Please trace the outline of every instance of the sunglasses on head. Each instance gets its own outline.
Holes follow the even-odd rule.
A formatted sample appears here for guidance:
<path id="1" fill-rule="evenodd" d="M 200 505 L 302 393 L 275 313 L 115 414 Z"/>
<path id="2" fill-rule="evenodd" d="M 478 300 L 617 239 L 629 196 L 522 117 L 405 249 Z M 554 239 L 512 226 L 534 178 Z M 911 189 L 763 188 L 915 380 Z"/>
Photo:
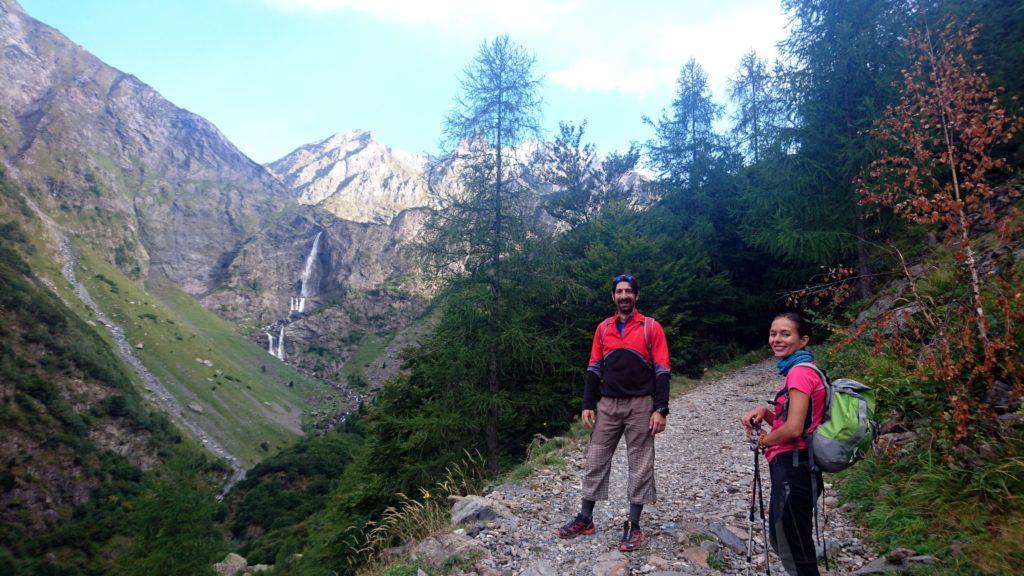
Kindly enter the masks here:
<path id="1" fill-rule="evenodd" d="M 625 281 L 626 282 L 633 283 L 635 280 L 633 276 L 624 274 L 622 275 L 618 275 L 613 278 L 613 283 L 617 284 L 617 283 Z"/>

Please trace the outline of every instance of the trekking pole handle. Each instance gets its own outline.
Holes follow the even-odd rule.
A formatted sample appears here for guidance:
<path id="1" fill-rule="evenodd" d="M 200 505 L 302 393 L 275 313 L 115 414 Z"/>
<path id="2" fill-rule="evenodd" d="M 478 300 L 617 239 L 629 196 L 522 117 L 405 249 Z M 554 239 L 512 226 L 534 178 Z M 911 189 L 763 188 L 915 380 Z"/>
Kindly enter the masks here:
<path id="1" fill-rule="evenodd" d="M 750 441 L 750 447 L 752 451 L 757 452 L 759 449 L 759 441 L 762 434 L 763 433 L 760 426 L 756 425 L 755 424 L 754 418 L 751 418 L 749 422 L 753 431 Z"/>

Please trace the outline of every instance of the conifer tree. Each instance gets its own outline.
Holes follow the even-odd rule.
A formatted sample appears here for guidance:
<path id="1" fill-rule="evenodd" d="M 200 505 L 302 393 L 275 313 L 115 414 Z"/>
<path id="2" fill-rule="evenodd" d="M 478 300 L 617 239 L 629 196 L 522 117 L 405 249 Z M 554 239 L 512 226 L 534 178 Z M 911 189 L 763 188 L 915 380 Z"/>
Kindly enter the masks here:
<path id="1" fill-rule="evenodd" d="M 693 195 L 707 177 L 719 145 L 719 140 L 712 125 L 722 115 L 722 107 L 713 101 L 704 68 L 692 57 L 683 67 L 677 81 L 677 94 L 669 110 L 656 123 L 645 117 L 646 122 L 655 128 L 657 138 L 648 142 L 648 152 L 654 166 L 671 186 L 681 187 Z"/>
<path id="2" fill-rule="evenodd" d="M 782 4 L 791 17 L 790 37 L 782 44 L 784 57 L 792 64 L 786 78 L 779 79 L 788 88 L 798 126 L 795 135 L 796 153 L 781 159 L 769 175 L 773 181 L 768 189 L 750 197 L 751 203 L 744 213 L 744 236 L 749 243 L 788 261 L 794 267 L 813 267 L 855 256 L 860 294 L 870 291 L 871 266 L 867 232 L 852 180 L 871 157 L 871 142 L 866 132 L 887 102 L 894 98 L 890 83 L 898 72 L 903 54 L 900 41 L 908 11 L 905 0 L 787 0 Z"/>
<path id="3" fill-rule="evenodd" d="M 554 189 L 547 199 L 548 210 L 554 216 L 574 227 L 586 221 L 591 208 L 598 200 L 601 184 L 594 146 L 582 140 L 588 122 L 584 121 L 577 125 L 570 122 L 559 122 L 559 133 L 551 145 L 542 147 L 533 162 L 540 168 L 542 179 Z"/>
<path id="4" fill-rule="evenodd" d="M 537 93 L 541 81 L 534 73 L 535 58 L 505 35 L 482 43 L 473 62 L 465 69 L 455 107 L 446 119 L 445 130 L 449 152 L 432 162 L 430 183 L 440 205 L 429 228 L 433 233 L 427 243 L 431 258 L 444 269 L 464 266 L 470 283 L 486 287 L 486 293 L 471 289 L 463 290 L 464 297 L 478 297 L 486 324 L 490 326 L 486 347 L 485 446 L 488 474 L 497 475 L 499 455 L 498 428 L 503 371 L 500 347 L 502 316 L 507 310 L 506 293 L 517 272 L 508 268 L 511 255 L 522 249 L 531 235 L 530 222 L 524 213 L 523 188 L 519 174 L 522 167 L 514 148 L 528 137 L 539 134 L 538 119 L 541 101 Z M 455 185 L 443 186 L 438 183 L 444 175 L 454 176 Z"/>
<path id="5" fill-rule="evenodd" d="M 734 77 L 729 82 L 729 95 L 736 107 L 733 116 L 733 136 L 741 151 L 748 160 L 756 164 L 765 157 L 768 151 L 776 149 L 779 144 L 779 131 L 782 125 L 780 100 L 774 92 L 775 83 L 769 71 L 767 62 L 757 56 L 756 52 L 752 51 L 743 56 Z"/>

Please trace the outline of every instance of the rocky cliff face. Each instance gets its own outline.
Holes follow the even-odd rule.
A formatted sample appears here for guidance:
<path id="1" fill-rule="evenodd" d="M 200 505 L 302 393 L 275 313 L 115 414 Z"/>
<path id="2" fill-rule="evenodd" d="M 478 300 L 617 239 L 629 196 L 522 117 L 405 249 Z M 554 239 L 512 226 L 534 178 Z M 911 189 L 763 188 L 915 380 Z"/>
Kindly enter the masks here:
<path id="1" fill-rule="evenodd" d="M 160 273 L 194 295 L 210 290 L 245 239 L 256 231 L 273 211 L 289 202 L 290 194 L 261 166 L 243 155 L 209 121 L 173 105 L 137 78 L 106 65 L 54 29 L 28 16 L 13 0 L 0 1 L 0 159 L 41 206 L 122 269 L 141 278 Z"/>
<path id="2" fill-rule="evenodd" d="M 327 139 L 305 145 L 267 166 L 297 197 L 301 204 L 319 207 L 339 218 L 359 222 L 385 224 L 404 210 L 412 208 L 436 208 L 436 201 L 428 192 L 426 175 L 428 159 L 422 155 L 394 150 L 374 139 L 372 133 L 362 130 L 336 134 Z M 517 174 L 525 189 L 533 192 L 526 201 L 542 208 L 547 198 L 561 192 L 546 181 L 543 175 L 548 169 L 550 143 L 532 140 L 509 152 L 523 169 Z M 648 205 L 653 202 L 646 184 L 650 179 L 643 171 L 631 170 L 615 177 L 611 183 L 625 191 L 635 205 Z M 438 189 L 451 191 L 458 188 L 457 161 L 434 175 L 433 182 Z M 595 157 L 587 170 L 598 181 L 604 176 L 600 158 Z M 538 212 L 537 218 L 550 219 L 549 215 Z M 466 155 L 468 151 L 460 147 L 459 154 Z"/>
<path id="3" fill-rule="evenodd" d="M 423 290 L 425 283 L 416 273 L 407 250 L 421 230 L 429 212 L 423 209 L 410 209 L 397 214 L 387 225 L 344 221 L 323 210 L 303 207 L 289 212 L 245 243 L 226 268 L 222 285 L 201 300 L 208 308 L 253 330 L 253 338 L 267 348 L 271 337 L 279 347 L 282 327 L 285 341 L 280 353 L 286 360 L 326 379 L 341 383 L 341 367 L 366 336 L 397 332 L 421 316 L 430 298 Z M 304 277 L 307 297 L 302 297 Z M 301 311 L 296 309 L 301 298 Z"/>
<path id="4" fill-rule="evenodd" d="M 375 140 L 370 132 L 359 130 L 353 132 L 337 134 L 324 140 L 303 146 L 268 166 L 297 196 L 300 204 L 320 206 L 340 218 L 357 222 L 387 223 L 403 210 L 429 206 L 430 202 L 422 180 L 426 159 L 419 155 L 393 150 Z"/>

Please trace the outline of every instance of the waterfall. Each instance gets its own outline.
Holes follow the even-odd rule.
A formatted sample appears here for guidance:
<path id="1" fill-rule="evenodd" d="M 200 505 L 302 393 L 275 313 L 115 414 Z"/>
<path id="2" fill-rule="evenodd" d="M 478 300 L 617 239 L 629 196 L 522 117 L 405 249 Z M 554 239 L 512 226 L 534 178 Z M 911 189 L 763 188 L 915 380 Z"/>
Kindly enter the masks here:
<path id="1" fill-rule="evenodd" d="M 304 312 L 304 306 L 306 298 L 304 297 L 300 297 L 299 299 L 297 311 L 301 313 Z"/>
<path id="2" fill-rule="evenodd" d="M 317 233 L 310 252 L 307 257 L 301 279 L 301 290 L 300 294 L 301 298 L 306 298 L 312 295 L 309 289 L 309 281 L 317 255 L 319 241 L 323 231 Z M 299 304 L 299 310 L 301 313 L 304 302 L 300 299 Z"/>
<path id="3" fill-rule="evenodd" d="M 265 332 L 268 338 L 268 353 L 275 356 L 274 343 L 274 336 L 268 332 Z"/>
<path id="4" fill-rule="evenodd" d="M 283 348 L 285 333 L 285 329 L 283 325 L 281 327 L 278 341 L 277 358 L 283 361 L 285 359 L 284 354 L 284 348 Z"/>

